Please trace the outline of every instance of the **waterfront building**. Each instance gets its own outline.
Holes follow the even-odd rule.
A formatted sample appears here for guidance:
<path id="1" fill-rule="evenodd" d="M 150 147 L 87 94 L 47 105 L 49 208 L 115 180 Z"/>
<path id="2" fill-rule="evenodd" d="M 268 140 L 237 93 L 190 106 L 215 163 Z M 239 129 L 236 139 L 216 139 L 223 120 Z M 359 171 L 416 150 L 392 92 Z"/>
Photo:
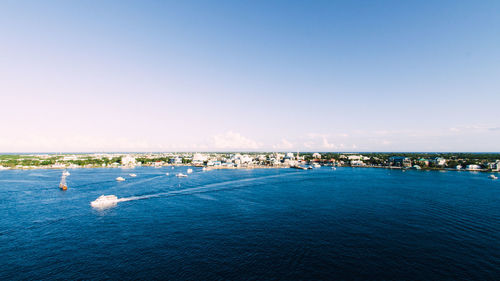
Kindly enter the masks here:
<path id="1" fill-rule="evenodd" d="M 135 157 L 134 157 L 130 155 L 126 155 L 121 158 L 121 162 L 123 166 L 132 167 L 134 167 L 136 165 L 136 161 Z"/>
<path id="2" fill-rule="evenodd" d="M 321 159 L 321 154 L 319 153 L 313 153 L 312 157 L 315 159 Z"/>
<path id="3" fill-rule="evenodd" d="M 356 166 L 360 167 L 358 166 L 365 166 L 365 163 L 363 161 L 359 160 L 352 160 L 350 163 L 350 165 L 354 167 Z"/>
<path id="4" fill-rule="evenodd" d="M 432 159 L 431 162 L 437 166 L 444 166 L 446 163 L 446 159 L 440 157 L 436 157 Z"/>
<path id="5" fill-rule="evenodd" d="M 407 167 L 411 167 L 412 165 L 411 160 L 409 157 L 399 156 L 391 156 L 393 157 L 389 157 L 389 164 L 390 166 Z"/>
<path id="6" fill-rule="evenodd" d="M 472 164 L 471 165 L 467 165 L 466 168 L 466 170 L 472 171 L 476 171 L 481 169 L 481 166 L 480 165 Z"/>

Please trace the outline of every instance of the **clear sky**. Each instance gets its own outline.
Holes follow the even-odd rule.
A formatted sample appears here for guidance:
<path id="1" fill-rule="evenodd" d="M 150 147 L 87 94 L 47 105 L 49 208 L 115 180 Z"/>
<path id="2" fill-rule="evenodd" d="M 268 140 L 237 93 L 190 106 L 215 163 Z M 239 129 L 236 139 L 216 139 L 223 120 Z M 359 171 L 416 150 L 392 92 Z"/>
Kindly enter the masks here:
<path id="1" fill-rule="evenodd" d="M 0 1 L 0 152 L 137 151 L 250 151 L 254 150 L 279 151 L 500 151 L 500 1 L 269 1 L 4 1 Z"/>

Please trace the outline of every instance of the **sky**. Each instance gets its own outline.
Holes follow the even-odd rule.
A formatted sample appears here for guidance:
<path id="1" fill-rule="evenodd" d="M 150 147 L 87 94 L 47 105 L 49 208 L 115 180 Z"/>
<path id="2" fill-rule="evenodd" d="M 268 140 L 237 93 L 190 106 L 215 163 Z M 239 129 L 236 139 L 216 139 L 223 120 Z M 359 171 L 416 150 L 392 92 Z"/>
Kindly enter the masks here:
<path id="1" fill-rule="evenodd" d="M 500 1 L 333 1 L 16 1 L 0 0 L 0 152 L 205 151 L 365 151 L 500 152 Z"/>

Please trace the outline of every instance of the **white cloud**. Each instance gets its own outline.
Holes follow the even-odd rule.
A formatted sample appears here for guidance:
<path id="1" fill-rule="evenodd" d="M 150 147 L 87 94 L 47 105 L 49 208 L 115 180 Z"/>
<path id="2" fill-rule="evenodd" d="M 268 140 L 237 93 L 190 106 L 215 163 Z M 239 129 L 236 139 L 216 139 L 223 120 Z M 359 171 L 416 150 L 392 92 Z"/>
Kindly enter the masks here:
<path id="1" fill-rule="evenodd" d="M 287 150 L 292 149 L 294 145 L 286 139 L 284 137 L 279 144 L 273 145 L 273 149 L 283 150 Z"/>
<path id="2" fill-rule="evenodd" d="M 242 150 L 248 149 L 251 150 L 255 150 L 261 148 L 262 144 L 250 139 L 243 136 L 241 134 L 230 131 L 223 134 L 216 135 L 212 137 L 213 144 L 216 149 L 229 150 L 227 149 Z"/>
<path id="3" fill-rule="evenodd" d="M 322 147 L 326 149 L 333 149 L 337 147 L 333 144 L 329 143 L 326 137 L 324 135 L 322 138 Z"/>

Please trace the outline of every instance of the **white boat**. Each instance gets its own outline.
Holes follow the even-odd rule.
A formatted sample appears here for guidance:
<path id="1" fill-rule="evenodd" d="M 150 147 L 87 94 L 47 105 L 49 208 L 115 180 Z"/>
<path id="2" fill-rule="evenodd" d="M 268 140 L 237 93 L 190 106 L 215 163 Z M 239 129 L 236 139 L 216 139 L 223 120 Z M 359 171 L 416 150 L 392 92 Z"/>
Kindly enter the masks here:
<path id="1" fill-rule="evenodd" d="M 125 181 L 125 178 L 121 177 L 117 177 L 116 180 L 117 181 Z"/>
<path id="2" fill-rule="evenodd" d="M 168 172 L 164 175 L 169 176 L 169 173 Z"/>
<path id="3" fill-rule="evenodd" d="M 115 206 L 118 202 L 118 198 L 114 195 L 102 195 L 90 203 L 90 205 L 94 208 L 103 209 Z"/>
<path id="4" fill-rule="evenodd" d="M 336 170 L 336 167 L 332 167 L 331 169 L 334 170 Z"/>
<path id="5" fill-rule="evenodd" d="M 498 177 L 494 175 L 490 175 L 489 177 L 490 179 L 494 179 L 494 180 L 498 179 Z"/>
<path id="6" fill-rule="evenodd" d="M 176 176 L 180 178 L 183 177 L 187 177 L 187 175 L 182 173 L 178 173 Z"/>
<path id="7" fill-rule="evenodd" d="M 187 173 L 189 174 L 193 172 L 193 170 L 189 168 L 188 170 L 187 168 Z"/>
<path id="8" fill-rule="evenodd" d="M 71 174 L 66 170 L 64 170 L 62 174 L 64 176 L 68 176 Z"/>
<path id="9" fill-rule="evenodd" d="M 207 169 L 208 168 L 204 167 L 203 166 L 202 171 L 206 171 Z"/>
<path id="10" fill-rule="evenodd" d="M 321 165 L 317 163 L 313 163 L 312 166 L 314 168 L 320 168 L 321 166 Z"/>
<path id="11" fill-rule="evenodd" d="M 129 174 L 130 177 L 136 177 L 138 175 L 134 174 Z"/>
<path id="12" fill-rule="evenodd" d="M 171 168 L 172 169 L 174 169 L 173 165 Z"/>

